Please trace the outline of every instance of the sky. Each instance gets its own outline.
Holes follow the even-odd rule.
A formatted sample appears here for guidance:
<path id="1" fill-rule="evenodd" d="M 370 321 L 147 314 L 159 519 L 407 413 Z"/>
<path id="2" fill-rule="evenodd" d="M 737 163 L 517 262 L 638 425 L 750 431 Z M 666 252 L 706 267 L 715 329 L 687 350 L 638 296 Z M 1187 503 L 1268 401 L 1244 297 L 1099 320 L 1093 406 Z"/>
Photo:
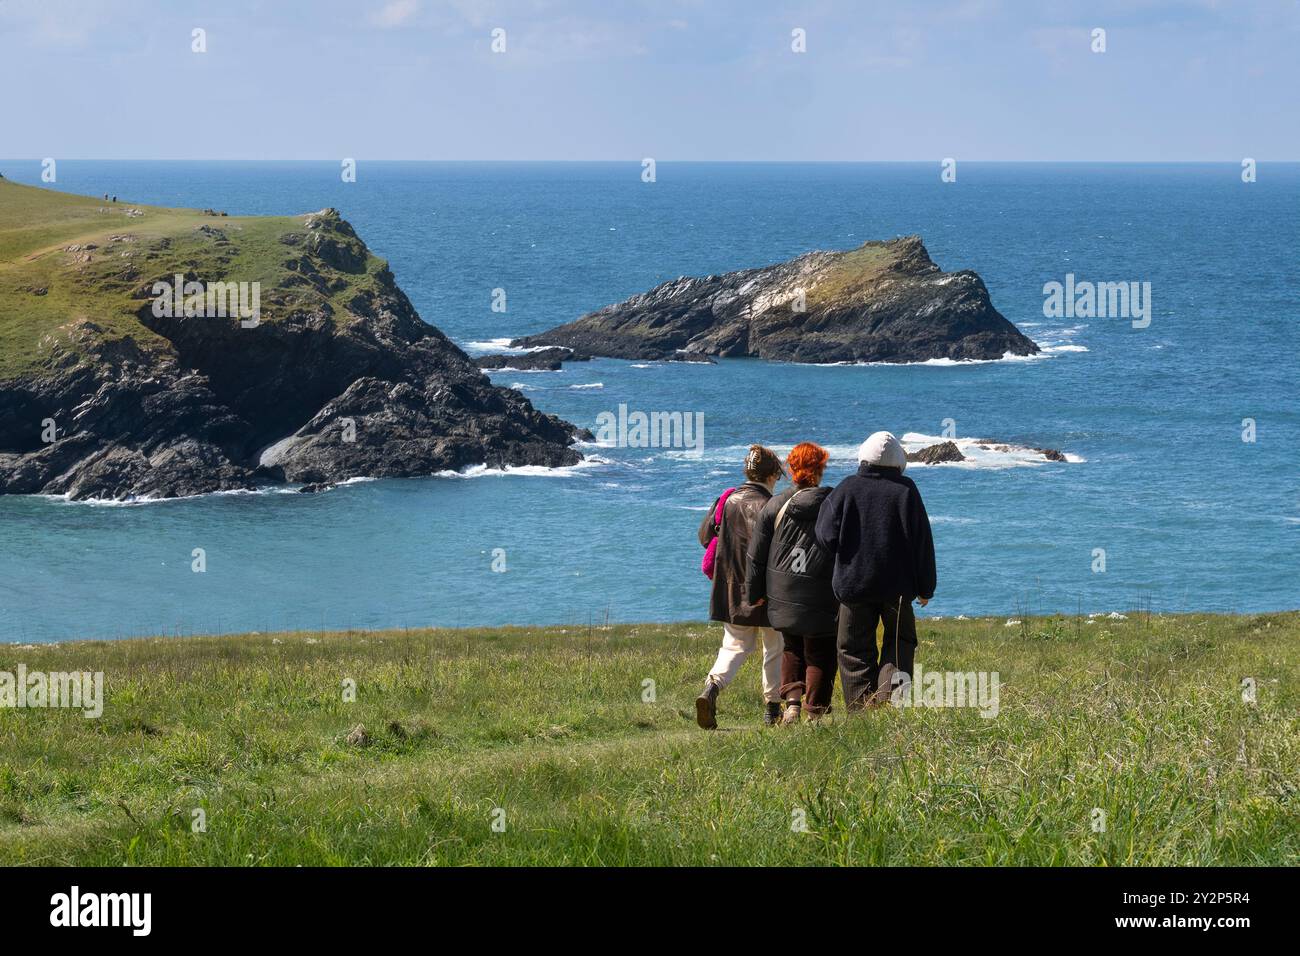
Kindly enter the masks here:
<path id="1" fill-rule="evenodd" d="M 763 0 L 483 0 L 0 0 L 0 157 L 82 159 L 367 159 L 490 160 L 941 161 L 1262 161 L 1300 160 L 1300 0 L 932 0 L 769 2 Z M 195 29 L 204 30 L 205 52 L 193 51 Z M 504 31 L 504 51 L 493 51 L 493 30 Z M 794 52 L 795 30 L 804 31 L 806 52 Z M 1095 52 L 1097 29 L 1105 31 L 1105 52 Z"/>

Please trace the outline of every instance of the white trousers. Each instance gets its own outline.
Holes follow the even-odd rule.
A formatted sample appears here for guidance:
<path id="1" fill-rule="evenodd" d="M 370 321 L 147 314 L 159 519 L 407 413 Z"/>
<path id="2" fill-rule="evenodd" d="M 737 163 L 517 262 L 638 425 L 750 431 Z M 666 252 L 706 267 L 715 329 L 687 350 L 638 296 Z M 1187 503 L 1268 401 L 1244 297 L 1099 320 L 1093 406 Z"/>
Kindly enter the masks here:
<path id="1" fill-rule="evenodd" d="M 745 660 L 755 651 L 761 639 L 763 646 L 763 672 L 762 677 L 763 695 L 766 702 L 780 701 L 781 665 L 783 650 L 783 636 L 771 628 L 725 624 L 722 645 L 714 665 L 708 676 L 720 689 L 728 686 L 735 677 Z"/>

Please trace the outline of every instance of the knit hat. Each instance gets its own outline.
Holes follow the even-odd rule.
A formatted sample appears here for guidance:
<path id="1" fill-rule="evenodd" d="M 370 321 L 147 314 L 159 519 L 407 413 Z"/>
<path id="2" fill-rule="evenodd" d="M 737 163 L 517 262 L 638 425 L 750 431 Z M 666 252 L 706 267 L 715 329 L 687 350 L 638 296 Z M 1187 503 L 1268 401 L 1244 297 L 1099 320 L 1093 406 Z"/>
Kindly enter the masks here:
<path id="1" fill-rule="evenodd" d="M 868 437 L 860 446 L 858 457 L 860 463 L 872 465 L 894 467 L 905 472 L 907 461 L 905 450 L 897 438 L 889 431 L 879 431 Z"/>

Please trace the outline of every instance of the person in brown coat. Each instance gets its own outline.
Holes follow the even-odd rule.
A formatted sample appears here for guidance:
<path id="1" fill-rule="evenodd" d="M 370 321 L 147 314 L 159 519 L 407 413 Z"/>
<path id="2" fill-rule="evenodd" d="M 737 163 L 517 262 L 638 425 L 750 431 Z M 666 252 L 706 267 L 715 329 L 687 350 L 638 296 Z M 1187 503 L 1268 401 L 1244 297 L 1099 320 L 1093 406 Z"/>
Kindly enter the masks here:
<path id="1" fill-rule="evenodd" d="M 747 557 L 753 526 L 783 472 L 779 457 L 769 449 L 757 444 L 750 447 L 743 466 L 747 481 L 732 492 L 723 506 L 721 523 L 714 524 L 718 501 L 711 506 L 699 528 L 699 541 L 706 549 L 715 536 L 717 540 L 710 604 L 710 619 L 723 623 L 723 644 L 696 703 L 698 724 L 705 729 L 716 728 L 717 695 L 734 679 L 743 662 L 763 643 L 763 691 L 765 703 L 764 724 L 773 725 L 781 716 L 780 680 L 783 638 L 769 626 L 766 606 L 749 604 L 746 597 Z"/>

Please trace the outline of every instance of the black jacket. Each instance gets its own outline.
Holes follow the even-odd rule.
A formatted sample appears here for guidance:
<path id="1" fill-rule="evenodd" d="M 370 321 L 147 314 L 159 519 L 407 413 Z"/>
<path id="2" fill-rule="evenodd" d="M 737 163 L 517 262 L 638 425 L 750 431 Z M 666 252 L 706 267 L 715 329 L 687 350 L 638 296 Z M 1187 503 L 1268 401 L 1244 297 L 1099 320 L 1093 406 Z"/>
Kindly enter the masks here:
<path id="1" fill-rule="evenodd" d="M 935 554 L 929 520 L 917 486 L 897 469 L 863 464 L 835 488 L 821 508 L 815 532 L 820 545 L 834 556 L 833 588 L 836 595 L 843 604 L 861 603 L 932 597 L 936 586 Z"/>
<path id="2" fill-rule="evenodd" d="M 770 500 L 759 515 L 752 534 L 748 554 L 749 563 L 746 580 L 746 600 L 752 605 L 765 597 L 770 625 L 781 632 L 807 636 L 827 635 L 836 633 L 838 604 L 831 586 L 833 556 L 817 544 L 814 530 L 821 504 L 832 493 L 829 485 L 804 489 L 791 488 Z M 784 506 L 785 510 L 778 529 L 776 521 Z"/>
<path id="3" fill-rule="evenodd" d="M 769 626 L 766 606 L 754 607 L 744 599 L 746 565 L 752 527 L 762 509 L 772 497 L 766 486 L 747 480 L 729 496 L 725 506 L 721 527 L 716 529 L 713 520 L 717 504 L 716 498 L 700 525 L 698 535 L 701 545 L 706 547 L 716 534 L 718 538 L 710 598 L 710 619 L 739 626 Z"/>

